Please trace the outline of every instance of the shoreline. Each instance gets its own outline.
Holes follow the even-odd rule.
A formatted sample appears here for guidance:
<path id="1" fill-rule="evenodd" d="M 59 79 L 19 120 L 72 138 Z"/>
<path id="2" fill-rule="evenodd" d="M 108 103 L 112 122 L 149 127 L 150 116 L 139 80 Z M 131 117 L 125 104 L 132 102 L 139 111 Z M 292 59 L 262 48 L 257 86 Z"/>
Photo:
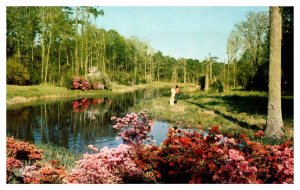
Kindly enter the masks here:
<path id="1" fill-rule="evenodd" d="M 114 84 L 111 91 L 105 90 L 92 90 L 84 91 L 74 90 L 70 90 L 64 87 L 50 86 L 52 85 L 44 84 L 28 86 L 6 85 L 6 109 L 14 109 L 27 106 L 33 105 L 41 102 L 41 101 L 45 102 L 52 101 L 57 99 L 66 100 L 70 100 L 78 98 L 91 98 L 96 96 L 99 97 L 112 96 L 125 93 L 132 92 L 138 90 L 149 88 L 166 88 L 170 87 L 175 83 L 171 83 L 163 82 L 158 83 L 154 82 L 156 83 L 142 84 L 131 86 L 120 85 Z M 190 88 L 196 85 L 191 83 L 184 84 L 182 83 L 177 83 L 181 86 Z"/>

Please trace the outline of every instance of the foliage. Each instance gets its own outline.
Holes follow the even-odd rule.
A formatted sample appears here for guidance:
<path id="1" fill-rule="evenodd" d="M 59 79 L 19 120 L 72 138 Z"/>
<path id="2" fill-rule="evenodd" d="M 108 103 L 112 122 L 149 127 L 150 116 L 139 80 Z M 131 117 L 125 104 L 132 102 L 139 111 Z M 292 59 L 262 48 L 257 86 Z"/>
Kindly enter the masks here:
<path id="1" fill-rule="evenodd" d="M 35 146 L 27 142 L 17 141 L 12 137 L 7 137 L 6 152 L 7 157 L 9 157 L 14 158 L 23 162 L 26 162 L 33 163 L 42 158 L 42 152 L 44 151 L 35 148 Z"/>
<path id="2" fill-rule="evenodd" d="M 33 145 L 27 142 L 17 141 L 12 137 L 7 137 L 6 140 L 6 156 L 7 158 L 6 163 L 6 167 L 7 183 L 13 182 L 18 180 L 19 178 L 20 180 L 19 174 L 21 169 L 26 165 L 30 165 L 35 163 L 36 161 L 41 160 L 42 156 L 42 150 L 38 149 Z"/>
<path id="3" fill-rule="evenodd" d="M 213 82 L 211 86 L 211 89 L 212 91 L 221 93 L 225 90 L 222 89 L 224 89 L 223 85 L 220 80 L 217 80 Z"/>
<path id="4" fill-rule="evenodd" d="M 124 179 L 130 180 L 134 180 L 135 177 L 141 173 L 141 170 L 137 168 L 135 163 L 131 158 L 133 153 L 130 146 L 124 144 L 120 144 L 117 148 L 113 148 L 109 149 L 105 147 L 98 152 L 98 149 L 92 145 L 89 145 L 89 148 L 97 153 L 89 154 L 84 154 L 82 159 L 78 161 L 73 171 L 66 177 L 65 182 L 68 183 L 82 183 L 89 184 L 102 183 L 106 184 L 117 183 L 125 183 Z"/>
<path id="5" fill-rule="evenodd" d="M 6 154 L 7 158 L 6 164 L 7 183 L 62 183 L 62 179 L 63 179 L 65 175 L 65 171 L 63 167 L 59 163 L 59 161 L 55 160 L 51 160 L 50 163 L 46 163 L 42 164 L 38 163 L 42 158 L 43 150 L 37 149 L 34 145 L 27 142 L 17 141 L 12 137 L 7 137 L 6 141 L 7 145 L 7 150 Z"/>
<path id="6" fill-rule="evenodd" d="M 28 166 L 25 167 L 22 173 L 22 178 L 23 176 L 24 183 L 35 184 L 50 184 L 48 183 L 55 184 L 61 183 L 64 178 L 66 174 L 64 167 L 61 166 L 57 160 L 53 160 L 49 162 L 51 163 L 49 164 L 43 164 L 35 163 L 34 165 Z"/>
<path id="7" fill-rule="evenodd" d="M 111 119 L 117 123 L 112 127 L 119 130 L 120 130 L 119 136 L 121 136 L 124 142 L 128 144 L 135 144 L 139 145 L 143 143 L 144 141 L 148 143 L 152 142 L 150 137 L 148 133 L 150 132 L 152 128 L 154 123 L 152 120 L 148 120 L 146 112 L 142 112 L 138 114 L 138 115 L 134 113 L 128 114 L 126 116 L 122 118 L 112 117 Z"/>
<path id="8" fill-rule="evenodd" d="M 111 82 L 109 78 L 105 73 L 100 73 L 102 72 L 98 71 L 96 67 L 92 67 L 90 70 L 89 74 L 87 74 L 87 78 L 91 85 L 91 89 L 95 89 L 97 90 L 106 88 L 107 89 L 111 89 Z"/>
<path id="9" fill-rule="evenodd" d="M 126 143 L 114 148 L 109 149 L 105 147 L 99 151 L 97 147 L 90 145 L 91 153 L 87 153 L 77 162 L 75 167 L 70 173 L 66 173 L 63 167 L 55 160 L 42 164 L 35 162 L 40 159 L 41 151 L 37 151 L 33 145 L 23 142 L 17 142 L 12 138 L 7 138 L 7 181 L 11 181 L 13 171 L 17 169 L 22 172 L 22 179 L 24 183 L 114 183 L 233 183 L 252 183 L 294 183 L 294 147 L 292 142 L 287 141 L 280 145 L 263 145 L 256 141 L 251 141 L 250 138 L 243 134 L 237 136 L 221 134 L 217 125 L 207 131 L 186 129 L 180 129 L 180 121 L 176 127 L 170 127 L 165 141 L 159 146 L 141 143 L 152 139 L 148 135 L 153 123 L 147 119 L 147 115 L 143 112 L 138 115 L 134 113 L 128 114 L 122 118 L 113 117 L 112 119 L 116 122 L 115 128 L 121 130 L 120 134 Z M 32 165 L 25 166 L 24 163 L 17 159 L 17 148 L 28 150 L 33 153 L 26 156 L 34 161 Z M 255 133 L 256 138 L 259 139 L 265 134 L 260 130 Z"/>
<path id="10" fill-rule="evenodd" d="M 27 68 L 22 64 L 18 63 L 17 58 L 13 57 L 14 58 L 8 58 L 7 63 L 7 74 L 6 72 L 7 82 L 9 84 L 13 84 L 22 85 L 27 84 L 30 78 Z"/>
<path id="11" fill-rule="evenodd" d="M 63 147 L 48 143 L 46 144 L 43 143 L 39 144 L 35 144 L 36 147 L 40 149 L 44 150 L 42 160 L 39 162 L 44 163 L 50 163 L 54 161 L 55 160 L 59 160 L 60 165 L 64 167 L 67 172 L 71 170 L 74 166 L 75 165 L 75 161 L 79 160 L 81 158 L 81 154 L 78 153 Z"/>
<path id="12" fill-rule="evenodd" d="M 72 89 L 77 90 L 81 90 L 85 91 L 90 89 L 90 84 L 88 80 L 83 77 L 78 76 L 74 76 L 73 78 Z"/>
<path id="13" fill-rule="evenodd" d="M 281 145 L 263 145 L 257 142 L 252 142 L 244 134 L 237 137 L 227 136 L 220 134 L 218 126 L 215 126 L 207 132 L 201 131 L 186 130 L 170 128 L 169 130 L 168 137 L 164 142 L 162 146 L 158 147 L 152 145 L 140 146 L 132 146 L 136 153 L 134 156 L 138 167 L 144 171 L 143 175 L 146 181 L 151 182 L 174 183 L 293 183 L 294 152 L 292 143 L 288 142 Z M 118 120 L 121 127 L 125 121 Z M 131 136 L 125 133 L 125 134 L 125 139 Z M 258 131 L 258 134 L 262 135 L 262 131 Z"/>

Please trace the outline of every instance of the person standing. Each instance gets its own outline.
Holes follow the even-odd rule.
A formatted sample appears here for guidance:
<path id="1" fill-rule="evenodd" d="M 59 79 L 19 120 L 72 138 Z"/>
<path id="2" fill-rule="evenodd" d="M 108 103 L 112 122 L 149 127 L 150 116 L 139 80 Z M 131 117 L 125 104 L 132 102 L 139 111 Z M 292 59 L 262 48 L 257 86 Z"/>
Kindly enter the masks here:
<path id="1" fill-rule="evenodd" d="M 171 91 L 171 96 L 169 102 L 170 100 L 170 105 L 174 105 L 175 95 L 176 93 L 175 88 L 176 87 L 172 86 Z"/>
<path id="2" fill-rule="evenodd" d="M 174 102 L 176 105 L 179 99 L 179 96 L 180 90 L 178 86 L 179 85 L 176 85 L 175 94 L 175 100 Z"/>

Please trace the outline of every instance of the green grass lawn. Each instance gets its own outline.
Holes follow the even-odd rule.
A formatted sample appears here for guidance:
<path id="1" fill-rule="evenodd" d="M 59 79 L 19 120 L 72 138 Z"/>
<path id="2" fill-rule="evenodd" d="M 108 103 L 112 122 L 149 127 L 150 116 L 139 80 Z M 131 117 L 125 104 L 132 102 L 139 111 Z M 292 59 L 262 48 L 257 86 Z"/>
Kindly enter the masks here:
<path id="1" fill-rule="evenodd" d="M 131 111 L 137 112 L 146 110 L 151 118 L 168 121 L 174 125 L 177 121 L 182 122 L 184 127 L 200 127 L 204 129 L 217 125 L 223 133 L 234 133 L 232 134 L 243 133 L 253 138 L 253 134 L 260 129 L 265 129 L 266 125 L 267 109 L 267 101 L 268 103 L 267 93 L 263 92 L 235 91 L 227 91 L 223 93 L 209 93 L 196 91 L 192 92 L 187 92 L 183 91 L 179 103 L 172 106 L 169 105 L 169 98 L 165 97 L 143 102 L 131 108 Z M 284 128 L 287 139 L 293 139 L 293 98 L 283 96 L 282 101 Z"/>

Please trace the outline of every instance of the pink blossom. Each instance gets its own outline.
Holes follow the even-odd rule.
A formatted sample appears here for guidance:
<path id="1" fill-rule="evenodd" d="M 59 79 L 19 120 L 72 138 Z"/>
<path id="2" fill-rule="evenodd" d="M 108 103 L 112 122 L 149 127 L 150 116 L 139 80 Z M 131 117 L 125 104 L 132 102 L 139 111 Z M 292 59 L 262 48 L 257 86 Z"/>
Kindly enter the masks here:
<path id="1" fill-rule="evenodd" d="M 240 156 L 240 152 L 236 150 L 232 149 L 229 149 L 229 156 L 230 160 L 239 161 L 244 160 L 244 158 L 241 154 Z"/>

